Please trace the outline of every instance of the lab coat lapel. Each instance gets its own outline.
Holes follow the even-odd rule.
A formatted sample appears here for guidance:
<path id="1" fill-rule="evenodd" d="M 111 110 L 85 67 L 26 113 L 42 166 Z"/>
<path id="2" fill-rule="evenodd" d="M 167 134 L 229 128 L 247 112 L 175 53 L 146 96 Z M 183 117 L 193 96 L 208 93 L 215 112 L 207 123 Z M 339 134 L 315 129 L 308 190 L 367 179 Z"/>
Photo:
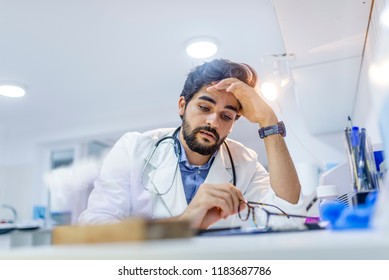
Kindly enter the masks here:
<path id="1" fill-rule="evenodd" d="M 177 158 L 172 145 L 167 146 L 163 145 L 156 149 L 155 153 L 150 162 L 151 169 L 148 174 L 149 180 L 148 188 L 150 189 L 157 188 L 159 193 L 167 193 L 162 195 L 158 195 L 158 198 L 155 203 L 153 212 L 154 212 L 156 217 L 161 215 L 158 211 L 164 212 L 168 208 L 173 217 L 179 215 L 187 208 L 187 204 L 183 187 L 179 166 L 177 166 Z"/>
<path id="2" fill-rule="evenodd" d="M 219 151 L 215 158 L 207 177 L 205 181 L 205 183 L 216 184 L 221 184 L 230 182 L 231 184 L 233 181 L 232 170 L 230 161 L 227 153 L 223 148 L 225 147 L 222 147 Z"/>

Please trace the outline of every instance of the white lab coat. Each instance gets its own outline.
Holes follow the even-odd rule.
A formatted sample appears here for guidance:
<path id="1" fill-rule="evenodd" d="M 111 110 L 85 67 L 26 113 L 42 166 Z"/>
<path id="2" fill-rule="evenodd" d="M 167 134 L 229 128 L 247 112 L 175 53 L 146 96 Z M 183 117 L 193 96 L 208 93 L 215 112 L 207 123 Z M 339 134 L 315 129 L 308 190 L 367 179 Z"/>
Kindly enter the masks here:
<path id="1" fill-rule="evenodd" d="M 141 175 L 150 154 L 158 140 L 173 133 L 174 129 L 171 129 L 159 129 L 143 133 L 133 132 L 123 135 L 109 153 L 103 163 L 101 173 L 94 183 L 94 188 L 90 195 L 87 208 L 79 217 L 79 224 L 109 223 L 121 221 L 131 216 L 141 216 L 151 218 L 165 218 L 182 214 L 187 206 L 179 167 L 174 173 L 177 162 L 177 158 L 172 145 L 161 144 L 156 150 L 144 174 L 142 181 L 146 188 L 141 185 Z M 302 199 L 295 205 L 277 197 L 270 186 L 268 173 L 257 161 L 257 154 L 236 141 L 227 139 L 231 152 L 236 171 L 236 185 L 241 191 L 246 200 L 259 201 L 277 205 L 288 213 L 299 214 L 304 214 Z M 231 163 L 226 149 L 223 144 L 215 158 L 205 182 L 215 184 L 233 182 Z M 165 183 L 164 190 L 173 184 L 169 192 L 163 196 L 153 194 L 146 190 L 154 188 L 152 184 L 158 187 Z M 214 226 L 231 226 L 240 222 L 236 215 L 219 222 Z"/>

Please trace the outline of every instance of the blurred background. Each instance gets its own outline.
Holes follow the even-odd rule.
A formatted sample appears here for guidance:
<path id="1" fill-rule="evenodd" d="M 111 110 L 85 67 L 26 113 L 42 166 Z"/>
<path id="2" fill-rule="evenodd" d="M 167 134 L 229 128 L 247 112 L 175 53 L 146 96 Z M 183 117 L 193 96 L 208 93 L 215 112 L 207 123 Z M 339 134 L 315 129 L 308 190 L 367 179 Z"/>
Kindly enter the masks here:
<path id="1" fill-rule="evenodd" d="M 14 206 L 21 218 L 29 219 L 38 215 L 47 204 L 49 180 L 44 178 L 51 170 L 80 163 L 87 159 L 96 158 L 96 163 L 125 131 L 142 131 L 162 127 L 177 127 L 180 123 L 177 110 L 177 102 L 188 72 L 196 65 L 216 57 L 251 64 L 262 78 L 257 88 L 287 126 L 287 143 L 301 179 L 304 195 L 309 196 L 317 185 L 320 174 L 332 167 L 346 161 L 346 155 L 343 132 L 350 116 L 354 124 L 366 127 L 374 145 L 380 145 L 381 141 L 377 118 L 384 94 L 379 89 L 370 87 L 367 67 L 375 60 L 379 47 L 381 30 L 377 16 L 384 8 L 385 1 L 359 0 L 222 0 L 204 1 L 168 0 L 164 1 L 84 0 L 55 1 L 49 0 L 0 0 L 0 86 L 8 83 L 21 86 L 26 92 L 22 98 L 11 98 L 0 95 L 0 202 Z M 231 137 L 257 151 L 260 162 L 266 167 L 267 161 L 263 146 L 257 134 L 258 127 L 241 118 L 236 124 Z M 188 43 L 207 40 L 216 44 L 217 52 L 209 57 L 191 58 L 186 51 Z M 66 186 L 71 175 L 65 175 L 61 186 Z M 92 165 L 89 170 L 92 175 L 99 165 Z M 61 202 L 52 204 L 60 210 Z"/>

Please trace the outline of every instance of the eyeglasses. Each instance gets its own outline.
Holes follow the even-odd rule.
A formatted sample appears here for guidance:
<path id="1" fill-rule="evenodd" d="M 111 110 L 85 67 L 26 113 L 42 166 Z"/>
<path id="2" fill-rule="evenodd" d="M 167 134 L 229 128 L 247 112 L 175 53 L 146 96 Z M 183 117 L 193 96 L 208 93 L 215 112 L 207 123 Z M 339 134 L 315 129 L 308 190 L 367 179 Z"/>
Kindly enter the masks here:
<path id="1" fill-rule="evenodd" d="M 285 212 L 280 208 L 278 206 L 265 203 L 255 202 L 250 201 L 244 202 L 246 201 L 241 201 L 238 207 L 238 217 L 243 221 L 247 221 L 252 215 L 253 222 L 256 227 L 261 230 L 266 230 L 270 229 L 270 219 L 273 215 L 274 219 L 281 219 L 288 218 L 286 219 L 295 218 L 302 218 L 304 219 L 313 217 L 303 216 L 305 215 L 299 215 L 289 214 Z M 273 211 L 270 211 L 264 207 L 273 209 Z M 242 207 L 244 205 L 246 206 L 243 210 Z"/>

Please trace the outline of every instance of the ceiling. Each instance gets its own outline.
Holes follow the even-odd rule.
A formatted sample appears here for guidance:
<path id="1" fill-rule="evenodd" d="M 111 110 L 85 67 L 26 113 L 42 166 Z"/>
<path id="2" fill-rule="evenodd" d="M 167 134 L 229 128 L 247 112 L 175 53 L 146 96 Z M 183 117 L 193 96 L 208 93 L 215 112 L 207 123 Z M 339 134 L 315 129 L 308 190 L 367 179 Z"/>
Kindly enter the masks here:
<path id="1" fill-rule="evenodd" d="M 196 1 L 170 0 L 163 1 L 151 0 L 138 1 L 114 0 L 75 0 L 63 1 L 41 0 L 0 0 L 0 81 L 8 80 L 21 82 L 27 86 L 28 92 L 23 99 L 11 99 L 0 96 L 0 130 L 4 137 L 42 137 L 56 131 L 63 137 L 71 131 L 76 135 L 176 125 L 180 122 L 177 113 L 177 100 L 188 72 L 192 67 L 201 62 L 190 58 L 185 53 L 185 43 L 195 37 L 204 35 L 214 37 L 219 44 L 219 53 L 215 56 L 251 64 L 262 75 L 260 60 L 267 54 L 293 53 L 295 58 L 292 63 L 293 75 L 295 82 L 294 93 L 309 130 L 313 133 L 324 133 L 337 130 L 344 117 L 352 112 L 369 16 L 371 1 L 347 0 L 255 0 L 235 1 L 230 0 Z M 242 120 L 236 128 L 236 139 L 247 137 L 246 129 L 252 125 Z M 257 137 L 256 130 L 250 130 L 251 135 Z"/>
<path id="2" fill-rule="evenodd" d="M 358 89 L 358 84 L 368 27 L 370 12 L 372 4 L 372 0 L 320 0 L 295 0 L 291 1 L 283 0 L 274 0 L 275 6 L 286 50 L 295 54 L 296 59 L 293 63 L 293 74 L 295 81 L 295 91 L 306 123 L 310 132 L 316 134 L 336 132 L 344 129 L 348 115 L 352 116 Z"/>

